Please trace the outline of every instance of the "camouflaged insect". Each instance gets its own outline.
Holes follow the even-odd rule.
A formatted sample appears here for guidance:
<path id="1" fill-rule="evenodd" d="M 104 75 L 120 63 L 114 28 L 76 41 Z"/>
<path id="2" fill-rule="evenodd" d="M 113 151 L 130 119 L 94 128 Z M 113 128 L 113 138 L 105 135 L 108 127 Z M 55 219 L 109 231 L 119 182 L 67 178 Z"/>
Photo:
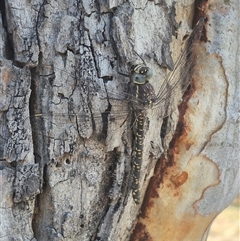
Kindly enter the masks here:
<path id="1" fill-rule="evenodd" d="M 146 117 L 145 109 L 152 107 L 152 103 L 156 100 L 155 92 L 153 87 L 148 81 L 152 76 L 152 70 L 144 65 L 138 64 L 140 65 L 133 65 L 131 68 L 131 74 L 130 93 L 132 98 L 136 101 L 132 102 L 132 107 L 134 111 L 135 117 L 136 132 L 135 135 L 134 152 L 132 162 L 132 178 L 133 176 L 132 185 L 132 193 L 134 201 L 138 204 L 140 202 L 140 198 L 139 181 L 142 162 L 143 145 L 144 135 L 144 125 Z"/>
<path id="2" fill-rule="evenodd" d="M 157 95 L 155 93 L 153 86 L 149 82 L 149 80 L 153 74 L 152 70 L 147 66 L 140 64 L 131 66 L 131 70 L 130 77 L 131 81 L 130 86 L 130 92 L 132 107 L 135 117 L 136 133 L 135 133 L 134 149 L 132 161 L 132 174 L 133 178 L 132 185 L 132 192 L 133 198 L 136 204 L 140 204 L 140 187 L 139 183 L 141 171 L 143 150 L 144 134 L 144 125 L 146 117 L 146 109 L 151 108 L 162 108 L 165 102 L 170 102 L 175 90 L 181 85 L 183 85 L 183 93 L 190 82 L 196 57 L 193 52 L 194 41 L 200 39 L 205 19 L 203 16 L 197 23 L 188 39 L 186 46 L 176 62 L 173 70 L 163 83 Z M 162 117 L 169 115 L 167 111 L 162 113 Z"/>

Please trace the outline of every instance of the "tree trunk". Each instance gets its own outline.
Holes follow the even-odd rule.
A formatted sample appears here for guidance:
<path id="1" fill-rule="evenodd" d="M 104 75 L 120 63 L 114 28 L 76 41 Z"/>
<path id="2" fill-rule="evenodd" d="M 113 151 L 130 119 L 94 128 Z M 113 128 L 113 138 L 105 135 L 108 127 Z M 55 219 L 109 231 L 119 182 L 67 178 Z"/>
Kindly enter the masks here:
<path id="1" fill-rule="evenodd" d="M 218 1 L 180 1 L 175 5 L 170 1 L 108 1 L 104 0 L 92 1 L 22 1 L 6 0 L 1 2 L 0 39 L 1 73 L 1 133 L 0 137 L 1 175 L 1 204 L 0 241 L 11 240 L 103 240 L 140 240 L 205 241 L 212 222 L 217 215 L 232 202 L 239 189 L 239 166 L 237 113 L 239 109 L 238 57 L 238 16 L 237 1 Z M 144 63 L 154 71 L 151 82 L 157 92 L 163 83 L 164 77 L 182 51 L 186 36 L 191 33 L 192 21 L 196 23 L 200 16 L 206 17 L 201 39 L 193 46 L 197 57 L 190 86 L 181 99 L 181 85 L 184 81 L 179 78 L 177 89 L 169 85 L 169 98 L 161 105 L 170 115 L 164 118 L 160 107 L 149 110 L 146 119 L 143 158 L 140 181 L 141 193 L 140 204 L 135 204 L 131 194 L 132 170 L 131 165 L 134 142 L 134 122 L 131 118 L 127 91 L 129 68 L 128 63 Z"/>

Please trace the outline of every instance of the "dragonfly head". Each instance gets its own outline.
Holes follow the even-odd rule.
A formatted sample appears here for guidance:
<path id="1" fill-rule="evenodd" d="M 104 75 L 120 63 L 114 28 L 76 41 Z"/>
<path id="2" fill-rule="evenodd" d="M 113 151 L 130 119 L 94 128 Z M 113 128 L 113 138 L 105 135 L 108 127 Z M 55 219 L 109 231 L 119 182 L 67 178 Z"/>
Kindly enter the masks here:
<path id="1" fill-rule="evenodd" d="M 152 69 L 142 64 L 138 64 L 136 65 L 132 65 L 131 68 L 131 79 L 134 84 L 144 84 L 152 77 L 153 73 Z"/>

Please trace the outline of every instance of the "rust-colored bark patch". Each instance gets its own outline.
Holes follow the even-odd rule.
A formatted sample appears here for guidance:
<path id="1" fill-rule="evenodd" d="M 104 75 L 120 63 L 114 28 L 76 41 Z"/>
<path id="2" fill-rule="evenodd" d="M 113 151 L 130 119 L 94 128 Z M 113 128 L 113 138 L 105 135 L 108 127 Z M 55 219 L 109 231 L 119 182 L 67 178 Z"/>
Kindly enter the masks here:
<path id="1" fill-rule="evenodd" d="M 144 201 L 142 205 L 140 217 L 145 218 L 147 217 L 147 210 L 151 207 L 153 207 L 153 203 L 151 200 L 154 198 L 158 198 L 159 196 L 157 191 L 160 186 L 160 184 L 162 181 L 164 177 L 164 174 L 166 174 L 166 169 L 169 167 L 173 166 L 175 164 L 172 162 L 170 162 L 162 155 L 160 159 L 158 161 L 155 167 L 153 176 L 150 180 L 147 191 L 146 192 Z"/>
<path id="2" fill-rule="evenodd" d="M 147 231 L 145 225 L 144 225 L 140 223 L 138 223 L 135 228 L 133 233 L 132 234 L 130 238 L 130 241 L 151 241 L 153 240 L 150 235 Z"/>
<path id="3" fill-rule="evenodd" d="M 173 182 L 176 187 L 178 187 L 184 184 L 188 178 L 188 173 L 184 171 L 179 175 L 171 176 L 170 180 Z"/>

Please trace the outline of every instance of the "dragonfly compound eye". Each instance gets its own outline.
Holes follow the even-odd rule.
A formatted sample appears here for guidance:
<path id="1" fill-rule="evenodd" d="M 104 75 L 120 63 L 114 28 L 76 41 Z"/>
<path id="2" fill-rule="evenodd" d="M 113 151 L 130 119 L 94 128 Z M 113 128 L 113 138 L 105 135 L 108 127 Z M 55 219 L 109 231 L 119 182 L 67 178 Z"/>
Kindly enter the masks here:
<path id="1" fill-rule="evenodd" d="M 141 85 L 146 83 L 147 81 L 147 79 L 145 75 L 141 74 L 134 73 L 132 74 L 131 75 L 131 79 L 134 84 L 136 84 Z"/>

